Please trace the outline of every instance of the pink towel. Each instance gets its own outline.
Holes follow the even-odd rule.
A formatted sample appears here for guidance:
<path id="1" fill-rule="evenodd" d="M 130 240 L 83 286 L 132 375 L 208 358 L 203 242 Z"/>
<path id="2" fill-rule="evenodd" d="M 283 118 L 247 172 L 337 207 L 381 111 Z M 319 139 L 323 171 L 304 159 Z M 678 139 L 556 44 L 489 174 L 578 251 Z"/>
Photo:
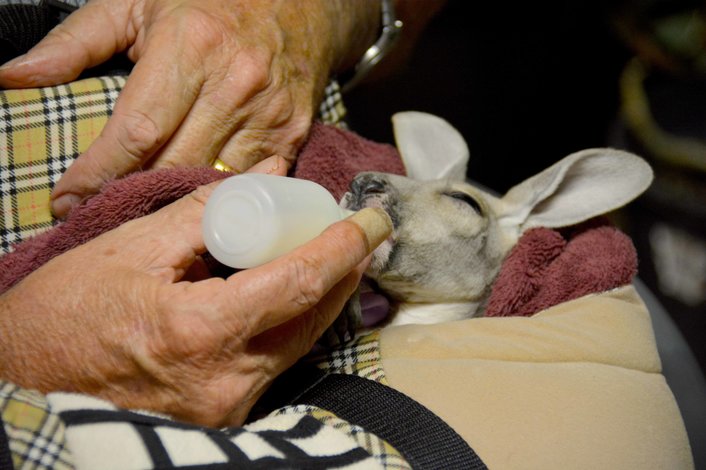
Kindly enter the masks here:
<path id="1" fill-rule="evenodd" d="M 601 219 L 597 219 L 561 232 L 545 228 L 538 228 L 527 231 L 507 257 L 495 282 L 485 312 L 485 316 L 528 316 L 557 304 L 592 293 L 598 293 L 629 284 L 637 272 L 637 253 L 629 237 Z"/>
<path id="2" fill-rule="evenodd" d="M 628 284 L 636 273 L 636 254 L 630 239 L 613 227 L 593 223 L 562 233 L 544 228 L 534 229 L 524 234 L 503 265 L 493 288 L 486 310 L 487 316 L 530 315 L 542 309 L 589 293 L 600 292 Z M 102 191 L 73 210 L 66 221 L 46 232 L 16 245 L 14 251 L 0 258 L 0 294 L 52 258 L 132 219 L 151 213 L 193 191 L 196 187 L 231 175 L 208 168 L 184 168 L 138 172 L 105 185 Z M 398 153 L 394 147 L 369 141 L 351 132 L 316 123 L 312 128 L 308 141 L 301 150 L 293 176 L 312 180 L 324 186 L 339 200 L 351 180 L 359 171 L 379 171 L 404 175 L 404 168 Z"/>

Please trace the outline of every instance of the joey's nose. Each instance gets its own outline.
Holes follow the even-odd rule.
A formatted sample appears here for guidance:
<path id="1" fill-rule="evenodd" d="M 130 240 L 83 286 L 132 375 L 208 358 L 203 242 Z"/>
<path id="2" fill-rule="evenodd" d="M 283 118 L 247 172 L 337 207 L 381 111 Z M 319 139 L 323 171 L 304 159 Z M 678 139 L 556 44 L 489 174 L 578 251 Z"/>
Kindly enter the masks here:
<path id="1" fill-rule="evenodd" d="M 357 196 L 362 196 L 374 194 L 381 194 L 385 192 L 386 186 L 386 182 L 383 175 L 375 174 L 363 174 L 356 177 L 352 182 L 350 186 L 351 192 Z"/>

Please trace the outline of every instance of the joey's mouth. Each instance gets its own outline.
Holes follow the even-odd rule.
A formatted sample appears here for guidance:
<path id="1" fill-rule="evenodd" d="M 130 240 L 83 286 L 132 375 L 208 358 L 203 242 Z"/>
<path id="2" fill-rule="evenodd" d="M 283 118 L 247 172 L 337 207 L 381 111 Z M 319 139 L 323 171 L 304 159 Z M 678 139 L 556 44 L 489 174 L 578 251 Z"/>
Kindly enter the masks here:
<path id="1" fill-rule="evenodd" d="M 340 204 L 342 207 L 350 210 L 359 210 L 366 207 L 377 207 L 385 209 L 384 205 L 384 200 L 387 199 L 384 194 L 358 194 L 351 192 L 346 192 L 342 198 Z"/>

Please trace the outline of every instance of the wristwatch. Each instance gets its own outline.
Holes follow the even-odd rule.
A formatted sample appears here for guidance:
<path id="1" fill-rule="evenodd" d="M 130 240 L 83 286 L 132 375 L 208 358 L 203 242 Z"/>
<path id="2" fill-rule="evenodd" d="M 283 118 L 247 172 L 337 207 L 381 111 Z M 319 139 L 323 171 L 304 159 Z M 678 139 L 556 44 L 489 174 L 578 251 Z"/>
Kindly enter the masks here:
<path id="1" fill-rule="evenodd" d="M 383 57 L 389 53 L 399 38 L 403 25 L 402 21 L 396 18 L 394 9 L 393 0 L 381 0 L 381 24 L 382 22 L 381 34 L 375 43 L 364 53 L 361 59 L 353 68 L 352 75 L 349 79 L 343 81 L 341 88 L 342 92 L 347 92 L 354 88 L 380 61 Z"/>

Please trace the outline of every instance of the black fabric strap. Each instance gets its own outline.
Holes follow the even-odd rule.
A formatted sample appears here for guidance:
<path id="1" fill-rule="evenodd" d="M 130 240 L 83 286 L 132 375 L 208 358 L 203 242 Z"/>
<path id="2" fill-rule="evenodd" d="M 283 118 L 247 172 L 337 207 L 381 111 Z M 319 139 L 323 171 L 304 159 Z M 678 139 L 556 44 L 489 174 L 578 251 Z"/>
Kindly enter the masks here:
<path id="1" fill-rule="evenodd" d="M 348 422 L 358 425 L 382 438 L 394 446 L 415 469 L 486 469 L 487 467 L 467 443 L 446 423 L 424 406 L 400 392 L 379 383 L 354 375 L 335 374 L 325 375 L 321 373 L 322 377 L 300 395 L 292 404 L 308 404 L 330 411 Z"/>

